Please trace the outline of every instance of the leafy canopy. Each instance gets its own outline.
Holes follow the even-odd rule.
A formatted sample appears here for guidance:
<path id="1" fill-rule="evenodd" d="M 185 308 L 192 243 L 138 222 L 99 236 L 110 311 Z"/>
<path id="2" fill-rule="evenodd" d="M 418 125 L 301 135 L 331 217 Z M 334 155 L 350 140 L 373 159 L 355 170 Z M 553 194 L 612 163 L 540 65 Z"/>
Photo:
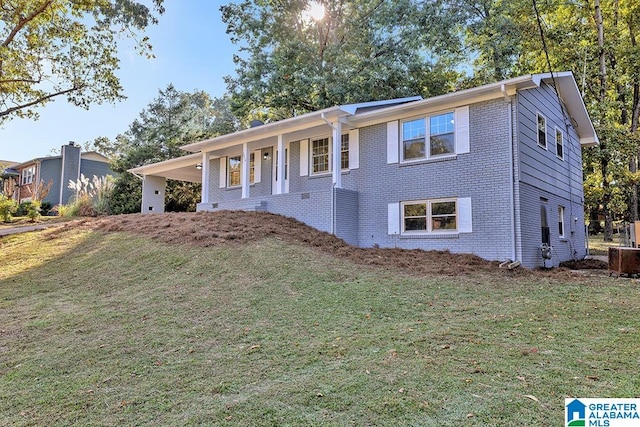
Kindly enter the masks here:
<path id="1" fill-rule="evenodd" d="M 236 4 L 231 4 L 221 7 L 222 17 L 233 42 L 239 46 L 239 54 L 234 56 L 237 76 L 225 78 L 232 97 L 234 110 L 243 118 L 281 119 L 310 111 L 341 104 L 414 95 L 437 95 L 450 90 L 460 74 L 457 69 L 461 43 L 456 34 L 455 17 L 447 13 L 442 2 L 424 2 L 412 0 L 385 1 L 381 0 L 327 0 L 322 2 L 325 8 L 325 15 L 319 20 L 311 19 L 307 10 L 309 2 L 305 0 L 274 0 L 254 1 L 246 0 Z"/>
<path id="2" fill-rule="evenodd" d="M 115 73 L 118 68 L 117 42 L 120 37 L 133 39 L 139 52 L 150 57 L 152 48 L 147 37 L 138 37 L 149 25 L 157 23 L 157 15 L 164 13 L 163 0 L 153 0 L 151 9 L 140 2 L 132 0 L 2 0 L 0 7 L 0 122 L 16 116 L 37 118 L 37 109 L 57 97 L 65 96 L 69 103 L 87 109 L 93 103 L 113 102 L 124 98 L 119 80 Z"/>

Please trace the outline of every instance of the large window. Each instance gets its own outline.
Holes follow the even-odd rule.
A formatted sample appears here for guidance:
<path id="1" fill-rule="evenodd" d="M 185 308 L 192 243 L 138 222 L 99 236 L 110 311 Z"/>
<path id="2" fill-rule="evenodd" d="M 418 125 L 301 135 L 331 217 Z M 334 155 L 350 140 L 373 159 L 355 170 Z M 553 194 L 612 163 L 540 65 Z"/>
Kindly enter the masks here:
<path id="1" fill-rule="evenodd" d="M 36 166 L 31 166 L 22 170 L 21 184 L 23 185 L 32 183 L 34 179 Z"/>
<path id="2" fill-rule="evenodd" d="M 234 156 L 228 158 L 228 187 L 240 186 L 241 184 L 242 160 L 241 156 Z M 255 179 L 255 162 L 254 153 L 250 153 L 250 183 L 254 183 Z"/>
<path id="3" fill-rule="evenodd" d="M 538 113 L 537 116 L 537 142 L 539 146 L 546 149 L 547 147 L 546 124 L 546 118 Z"/>
<path id="4" fill-rule="evenodd" d="M 402 133 L 403 153 L 403 160 L 416 160 L 448 155 L 455 154 L 455 136 L 454 115 L 452 111 L 446 113 L 432 116 L 425 118 L 420 118 L 404 121 L 401 128 Z"/>
<path id="5" fill-rule="evenodd" d="M 555 132 L 556 154 L 558 158 L 563 159 L 564 157 L 563 151 L 564 146 L 564 142 L 563 133 L 560 129 L 556 128 Z"/>
<path id="6" fill-rule="evenodd" d="M 456 232 L 458 225 L 457 216 L 458 216 L 456 199 L 445 199 L 443 200 L 433 200 L 410 202 L 404 202 L 402 205 L 402 232 L 408 234 L 451 232 Z"/>

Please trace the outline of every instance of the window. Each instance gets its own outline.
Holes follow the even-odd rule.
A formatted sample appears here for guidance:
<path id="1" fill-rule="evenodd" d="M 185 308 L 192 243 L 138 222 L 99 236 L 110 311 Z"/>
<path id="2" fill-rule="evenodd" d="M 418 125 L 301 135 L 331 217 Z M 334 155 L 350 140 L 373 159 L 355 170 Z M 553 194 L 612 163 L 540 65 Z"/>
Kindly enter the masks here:
<path id="1" fill-rule="evenodd" d="M 558 206 L 558 221 L 559 237 L 565 237 L 565 225 L 564 220 L 565 208 L 562 206 Z"/>
<path id="2" fill-rule="evenodd" d="M 561 159 L 563 159 L 563 133 L 560 129 L 556 128 L 555 131 L 556 152 L 557 157 Z"/>
<path id="3" fill-rule="evenodd" d="M 546 131 L 546 118 L 538 113 L 537 116 L 537 142 L 539 146 L 546 149 L 547 148 Z"/>
<path id="4" fill-rule="evenodd" d="M 407 234 L 452 232 L 456 232 L 458 227 L 457 214 L 457 205 L 456 200 L 448 199 L 446 200 L 435 200 L 412 202 L 404 202 L 402 205 L 402 232 Z"/>
<path id="5" fill-rule="evenodd" d="M 333 148 L 331 138 L 327 137 L 323 138 L 317 139 L 311 141 L 311 174 L 319 174 L 331 172 L 332 168 L 332 157 L 331 159 Z M 341 151 L 340 155 L 341 169 L 345 170 L 349 169 L 349 135 L 344 133 L 341 137 Z"/>
<path id="6" fill-rule="evenodd" d="M 319 139 L 313 140 L 311 142 L 312 169 L 312 173 L 315 174 L 329 172 L 330 170 L 329 164 L 330 152 L 329 148 L 330 146 L 329 142 L 329 138 L 323 138 Z"/>
<path id="7" fill-rule="evenodd" d="M 448 112 L 446 113 L 437 115 L 426 118 L 421 118 L 410 120 L 403 122 L 401 127 L 403 148 L 403 160 L 416 160 L 447 155 L 455 154 L 455 141 L 454 112 Z M 429 144 L 428 151 L 426 146 L 427 136 L 428 135 Z"/>
<path id="8" fill-rule="evenodd" d="M 241 156 L 234 156 L 228 158 L 228 187 L 240 186 L 241 183 L 242 160 Z M 250 153 L 250 183 L 254 183 L 255 179 L 255 162 L 254 153 Z"/>
<path id="9" fill-rule="evenodd" d="M 540 212 L 541 218 L 541 243 L 549 245 L 551 244 L 550 235 L 550 229 L 548 221 L 547 210 L 547 199 L 541 198 Z"/>
<path id="10" fill-rule="evenodd" d="M 342 170 L 349 169 L 349 134 L 343 134 L 341 137 L 341 168 Z"/>
<path id="11" fill-rule="evenodd" d="M 27 168 L 22 170 L 22 177 L 21 184 L 23 185 L 32 183 L 34 179 L 36 166 L 31 166 Z"/>

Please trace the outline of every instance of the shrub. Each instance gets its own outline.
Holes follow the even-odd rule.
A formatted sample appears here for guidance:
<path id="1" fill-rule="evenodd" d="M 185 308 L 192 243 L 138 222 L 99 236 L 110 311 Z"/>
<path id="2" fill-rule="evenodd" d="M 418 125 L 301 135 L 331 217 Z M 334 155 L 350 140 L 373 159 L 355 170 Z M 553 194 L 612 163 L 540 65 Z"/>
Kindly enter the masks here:
<path id="1" fill-rule="evenodd" d="M 113 178 L 110 176 L 101 177 L 93 176 L 92 182 L 82 174 L 79 181 L 69 181 L 69 188 L 76 191 L 76 195 L 72 202 L 68 205 L 68 211 L 64 212 L 68 216 L 88 216 L 107 215 L 111 213 L 110 205 L 110 201 L 113 190 Z"/>
<path id="2" fill-rule="evenodd" d="M 11 199 L 4 195 L 0 194 L 0 215 L 5 223 L 11 222 L 11 218 L 12 214 L 16 212 L 18 208 L 18 206 L 15 200 Z"/>
<path id="3" fill-rule="evenodd" d="M 38 201 L 31 201 L 28 208 L 27 215 L 30 219 L 31 222 L 35 222 L 41 215 L 40 213 L 40 209 L 41 203 Z"/>

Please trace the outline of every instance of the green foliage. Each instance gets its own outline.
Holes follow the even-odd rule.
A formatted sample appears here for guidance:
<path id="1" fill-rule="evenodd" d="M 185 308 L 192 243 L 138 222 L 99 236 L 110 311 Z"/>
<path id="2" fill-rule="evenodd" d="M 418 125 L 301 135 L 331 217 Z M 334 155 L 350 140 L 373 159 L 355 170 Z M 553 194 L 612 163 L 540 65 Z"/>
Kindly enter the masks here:
<path id="1" fill-rule="evenodd" d="M 189 93 L 179 91 L 172 85 L 168 85 L 140 114 L 139 118 L 131 124 L 128 131 L 118 136 L 110 146 L 104 139 L 99 142 L 115 154 L 112 169 L 118 173 L 114 185 L 111 208 L 114 214 L 140 212 L 141 200 L 141 180 L 126 171 L 131 168 L 178 157 L 188 154 L 180 146 L 206 138 L 233 132 L 239 128 L 239 124 L 231 112 L 230 99 L 226 97 L 213 99 L 203 91 L 196 91 Z M 166 189 L 166 211 L 193 211 L 200 198 L 200 184 L 169 180 Z"/>
<path id="2" fill-rule="evenodd" d="M 0 194 L 0 215 L 5 223 L 11 222 L 11 216 L 18 210 L 18 206 L 14 199 L 9 198 L 3 194 Z"/>
<path id="3" fill-rule="evenodd" d="M 35 222 L 41 215 L 40 212 L 41 202 L 37 200 L 33 200 L 29 205 L 29 207 L 27 211 L 27 215 L 29 218 L 31 222 Z"/>
<path id="4" fill-rule="evenodd" d="M 115 73 L 119 66 L 117 54 L 117 37 L 124 36 L 136 41 L 136 51 L 151 57 L 151 46 L 147 37 L 140 37 L 148 26 L 157 22 L 157 14 L 164 13 L 163 0 L 152 0 L 152 9 L 141 2 L 130 0 L 87 0 L 79 1 L 57 0 L 6 0 L 1 3 L 0 48 L 0 122 L 13 116 L 24 117 L 38 117 L 35 109 L 63 95 L 72 104 L 86 109 L 91 104 L 124 99 L 123 90 Z"/>
<path id="5" fill-rule="evenodd" d="M 322 2 L 326 10 L 324 17 L 318 21 L 311 19 L 306 12 L 310 2 L 301 0 L 273 1 L 254 1 L 246 0 L 236 4 L 232 3 L 222 7 L 222 18 L 233 41 L 240 46 L 240 54 L 235 56 L 236 76 L 226 78 L 229 91 L 232 95 L 234 111 L 245 120 L 258 119 L 276 120 L 335 105 L 414 95 L 438 95 L 452 89 L 454 83 L 461 75 L 458 70 L 461 44 L 456 32 L 456 17 L 446 13 L 446 6 L 439 2 L 359 0 L 355 1 L 330 0 Z"/>

